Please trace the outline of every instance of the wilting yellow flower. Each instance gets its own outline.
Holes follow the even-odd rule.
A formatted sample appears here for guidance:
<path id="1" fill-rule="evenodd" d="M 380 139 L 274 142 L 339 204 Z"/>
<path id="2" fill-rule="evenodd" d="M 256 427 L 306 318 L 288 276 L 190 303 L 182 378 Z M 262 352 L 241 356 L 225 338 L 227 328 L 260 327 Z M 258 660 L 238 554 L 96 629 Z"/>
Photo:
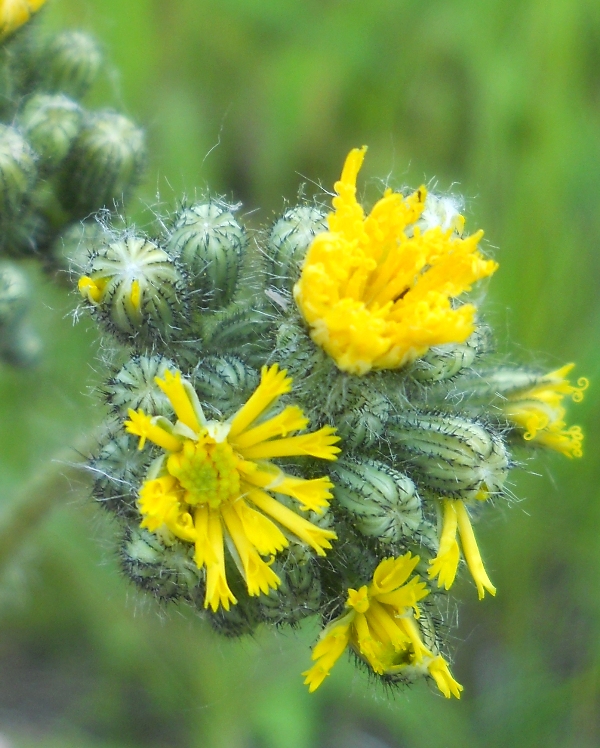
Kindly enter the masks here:
<path id="1" fill-rule="evenodd" d="M 447 590 L 451 587 L 455 579 L 460 559 L 460 550 L 456 535 L 460 536 L 462 551 L 469 570 L 477 587 L 479 599 L 483 598 L 486 590 L 492 594 L 496 595 L 496 589 L 492 584 L 484 567 L 467 510 L 463 501 L 457 500 L 443 499 L 443 523 L 437 556 L 430 562 L 429 575 L 430 580 L 438 576 L 438 586 L 443 587 Z M 487 499 L 487 493 L 481 491 L 481 500 Z"/>
<path id="2" fill-rule="evenodd" d="M 471 288 L 474 282 L 495 272 L 498 264 L 482 257 L 477 248 L 482 232 L 462 239 L 451 228 L 431 227 L 422 232 L 416 223 L 424 210 L 427 191 L 422 187 L 406 198 L 388 189 L 367 217 L 356 199 L 356 180 L 367 149 L 352 149 L 347 158 L 340 179 L 335 185 L 334 212 L 328 216 L 329 231 L 317 235 L 307 253 L 300 279 L 294 289 L 294 296 L 302 314 L 309 325 L 312 339 L 330 355 L 341 370 L 362 376 L 372 369 L 398 368 L 423 355 L 430 346 L 465 341 L 474 330 L 475 307 L 471 304 L 456 305 L 452 301 Z"/>
<path id="3" fill-rule="evenodd" d="M 143 412 L 130 410 L 125 426 L 128 432 L 140 437 L 140 450 L 148 439 L 166 451 L 165 455 L 154 465 L 141 489 L 138 504 L 143 517 L 141 526 L 168 539 L 173 536 L 195 545 L 195 560 L 199 568 L 206 567 L 206 587 L 205 606 L 217 610 L 220 604 L 226 609 L 237 602 L 226 580 L 224 546 L 226 539 L 235 561 L 243 575 L 250 595 L 260 595 L 278 587 L 280 580 L 263 557 L 272 557 L 290 543 L 280 527 L 322 556 L 336 533 L 318 527 L 286 506 L 271 494 L 287 496 L 299 501 L 300 510 L 321 513 L 328 507 L 332 484 L 328 478 L 304 479 L 287 474 L 270 462 L 271 458 L 307 455 L 333 461 L 340 450 L 334 444 L 340 440 L 332 427 L 324 427 L 313 433 L 289 435 L 306 428 L 308 421 L 298 407 L 288 406 L 275 415 L 263 417 L 280 396 L 290 391 L 292 380 L 276 365 L 263 368 L 260 385 L 238 412 L 226 422 L 207 421 L 192 385 L 182 378 L 180 372 L 166 372 L 163 379 L 155 380 L 170 401 L 178 420 L 175 424 L 162 417 L 151 417 Z"/>
<path id="4" fill-rule="evenodd" d="M 416 620 L 419 616 L 418 602 L 429 594 L 425 584 L 416 577 L 409 578 L 420 559 L 408 553 L 401 557 L 384 559 L 375 570 L 372 582 L 357 590 L 349 589 L 346 604 L 348 611 L 327 625 L 313 651 L 312 658 L 316 663 L 303 675 L 311 693 L 319 687 L 348 645 L 380 675 L 392 675 L 416 673 L 429 674 L 435 681 L 441 692 L 449 699 L 452 694 L 459 699 L 462 688 L 453 678 L 443 657 L 430 651 L 423 642 Z"/>
<path id="5" fill-rule="evenodd" d="M 572 426 L 567 428 L 565 420 L 566 409 L 563 405 L 563 399 L 569 395 L 575 403 L 583 400 L 583 393 L 589 384 L 587 378 L 580 378 L 574 386 L 566 377 L 575 365 L 571 363 L 542 377 L 532 386 L 526 390 L 509 395 L 504 406 L 504 412 L 507 418 L 524 430 L 523 438 L 558 451 L 571 458 L 582 456 L 582 448 L 583 434 L 579 426 Z"/>
<path id="6" fill-rule="evenodd" d="M 23 25 L 28 22 L 32 15 L 36 12 L 45 4 L 46 0 L 0 0 L 0 41 L 14 32 Z"/>

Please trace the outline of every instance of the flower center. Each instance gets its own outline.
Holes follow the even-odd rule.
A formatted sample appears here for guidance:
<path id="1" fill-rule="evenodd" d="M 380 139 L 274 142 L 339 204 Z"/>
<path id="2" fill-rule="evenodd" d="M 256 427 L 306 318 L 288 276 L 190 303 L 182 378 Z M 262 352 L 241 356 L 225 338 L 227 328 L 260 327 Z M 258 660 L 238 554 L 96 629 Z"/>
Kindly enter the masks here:
<path id="1" fill-rule="evenodd" d="M 167 462 L 167 470 L 179 483 L 185 491 L 185 501 L 190 505 L 207 504 L 216 509 L 224 502 L 240 495 L 240 478 L 237 468 L 239 460 L 232 448 L 227 442 L 216 442 L 207 435 L 196 442 L 189 440 L 185 441 L 182 450 L 169 456 Z"/>

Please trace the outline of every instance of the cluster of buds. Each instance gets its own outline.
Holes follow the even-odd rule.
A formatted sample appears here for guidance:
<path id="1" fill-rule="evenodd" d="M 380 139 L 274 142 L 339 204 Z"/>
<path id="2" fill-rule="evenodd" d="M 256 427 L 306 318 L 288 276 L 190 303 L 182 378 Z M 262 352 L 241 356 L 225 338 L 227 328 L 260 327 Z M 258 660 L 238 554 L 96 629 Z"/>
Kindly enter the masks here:
<path id="1" fill-rule="evenodd" d="M 367 215 L 356 197 L 356 182 L 366 149 L 355 149 L 347 157 L 329 213 L 321 204 L 304 203 L 286 210 L 273 226 L 249 238 L 233 206 L 217 199 L 181 206 L 152 237 L 136 230 L 106 230 L 93 246 L 78 284 L 83 301 L 112 344 L 111 368 L 102 391 L 108 408 L 106 435 L 88 464 L 95 477 L 94 498 L 117 518 L 123 571 L 139 586 L 160 599 L 186 601 L 223 636 L 251 634 L 258 626 L 294 626 L 306 617 L 318 617 L 323 625 L 305 681 L 311 691 L 317 689 L 346 649 L 376 677 L 390 684 L 428 679 L 447 697 L 459 697 L 462 688 L 450 672 L 446 619 L 449 590 L 464 568 L 472 578 L 480 598 L 496 592 L 479 551 L 472 525 L 507 500 L 507 477 L 525 450 L 555 449 L 570 457 L 581 456 L 582 430 L 565 426 L 565 399 L 581 400 L 587 381 L 569 382 L 570 365 L 552 372 L 495 363 L 492 332 L 482 321 L 472 288 L 498 268 L 479 248 L 482 232 L 467 235 L 458 200 L 419 190 L 387 191 Z"/>
<path id="2" fill-rule="evenodd" d="M 127 118 L 114 110 L 91 111 L 83 105 L 84 98 L 96 80 L 101 69 L 102 55 L 97 40 L 83 32 L 67 31 L 44 37 L 30 18 L 44 5 L 45 0 L 20 0 L 0 3 L 0 256 L 11 261 L 13 274 L 22 272 L 18 265 L 30 257 L 39 261 L 43 269 L 59 279 L 74 269 L 78 272 L 77 255 L 85 256 L 90 234 L 96 237 L 99 228 L 93 217 L 99 209 L 113 210 L 125 200 L 142 175 L 146 159 L 144 132 Z M 3 326 L 2 336 L 13 336 L 3 344 L 0 355 L 4 360 L 25 365 L 34 361 L 31 335 L 24 337 L 24 327 Z"/>

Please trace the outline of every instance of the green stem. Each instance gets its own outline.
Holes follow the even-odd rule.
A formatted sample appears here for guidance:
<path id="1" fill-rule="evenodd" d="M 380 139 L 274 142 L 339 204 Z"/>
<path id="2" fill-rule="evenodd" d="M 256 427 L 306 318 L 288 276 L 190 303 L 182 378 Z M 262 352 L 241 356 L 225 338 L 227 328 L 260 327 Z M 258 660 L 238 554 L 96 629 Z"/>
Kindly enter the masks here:
<path id="1" fill-rule="evenodd" d="M 82 469 L 88 455 L 98 442 L 98 431 L 93 431 L 74 445 L 61 451 L 42 469 L 36 471 L 35 475 L 9 504 L 0 517 L 0 572 L 4 568 L 31 534 L 45 519 L 53 508 L 62 502 L 67 496 L 72 498 L 74 491 L 89 490 L 91 483 L 91 473 Z"/>

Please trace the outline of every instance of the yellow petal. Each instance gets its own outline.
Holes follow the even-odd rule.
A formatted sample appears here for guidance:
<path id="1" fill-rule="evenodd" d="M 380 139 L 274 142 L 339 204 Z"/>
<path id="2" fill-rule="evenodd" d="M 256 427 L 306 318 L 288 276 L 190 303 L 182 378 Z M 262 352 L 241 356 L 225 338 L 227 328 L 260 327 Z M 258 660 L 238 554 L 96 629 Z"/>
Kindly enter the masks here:
<path id="1" fill-rule="evenodd" d="M 195 433 L 199 433 L 202 428 L 197 415 L 193 404 L 181 378 L 181 374 L 178 370 L 174 374 L 167 370 L 164 374 L 164 379 L 156 377 L 155 382 L 168 398 L 178 419 Z"/>
<path id="2" fill-rule="evenodd" d="M 495 596 L 497 590 L 492 584 L 485 570 L 479 551 L 467 510 L 462 501 L 456 501 L 456 510 L 458 521 L 458 525 L 463 552 L 468 567 L 477 587 L 479 599 L 483 598 L 486 590 Z"/>
<path id="3" fill-rule="evenodd" d="M 288 378 L 286 370 L 279 371 L 278 364 L 269 367 L 263 366 L 261 373 L 261 382 L 258 387 L 248 400 L 236 414 L 231 421 L 228 439 L 233 440 L 257 419 L 277 398 L 291 390 L 292 380 Z"/>

